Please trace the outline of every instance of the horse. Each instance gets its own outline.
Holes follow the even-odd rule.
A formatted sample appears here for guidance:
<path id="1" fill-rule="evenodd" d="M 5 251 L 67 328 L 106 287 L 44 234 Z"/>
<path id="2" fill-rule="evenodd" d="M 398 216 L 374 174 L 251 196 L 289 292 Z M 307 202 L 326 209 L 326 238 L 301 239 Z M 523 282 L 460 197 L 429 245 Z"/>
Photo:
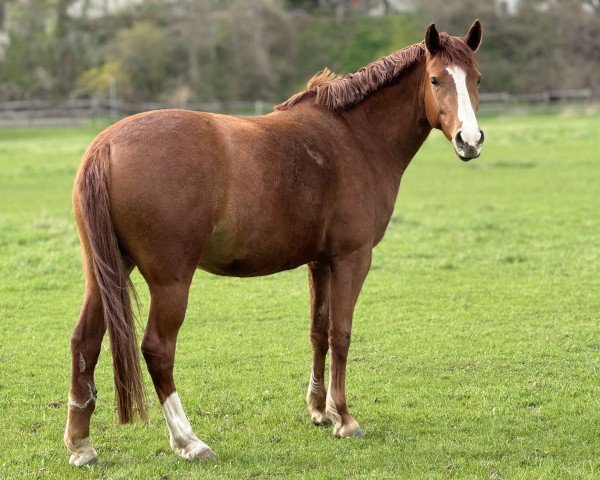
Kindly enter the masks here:
<path id="1" fill-rule="evenodd" d="M 395 52 L 343 77 L 326 70 L 314 76 L 306 87 L 266 115 L 246 117 L 180 110 L 157 110 L 124 118 L 99 134 L 85 152 L 76 176 L 73 192 L 74 214 L 80 239 L 85 286 L 83 305 L 71 338 L 72 368 L 64 442 L 71 454 L 69 463 L 79 466 L 97 461 L 97 454 L 89 438 L 90 420 L 96 400 L 94 373 L 104 334 L 108 329 L 113 363 L 116 405 L 120 424 L 147 418 L 131 295 L 130 272 L 137 267 L 149 287 L 151 302 L 141 349 L 166 419 L 172 449 L 186 460 L 214 457 L 213 451 L 196 436 L 181 404 L 173 379 L 176 339 L 186 311 L 191 281 L 197 268 L 219 275 L 246 277 L 271 274 L 308 265 L 312 362 L 306 402 L 314 425 L 333 425 L 334 437 L 362 436 L 363 431 L 349 412 L 345 397 L 345 379 L 354 307 L 371 264 L 372 250 L 382 239 L 392 215 L 403 173 L 433 128 L 441 130 L 464 162 L 479 156 L 485 138 L 477 123 L 479 71 L 475 54 L 482 40 L 482 26 L 477 19 L 464 37 L 451 36 L 429 25 L 423 41 Z M 325 360 L 330 349 L 330 378 L 325 388 Z"/>

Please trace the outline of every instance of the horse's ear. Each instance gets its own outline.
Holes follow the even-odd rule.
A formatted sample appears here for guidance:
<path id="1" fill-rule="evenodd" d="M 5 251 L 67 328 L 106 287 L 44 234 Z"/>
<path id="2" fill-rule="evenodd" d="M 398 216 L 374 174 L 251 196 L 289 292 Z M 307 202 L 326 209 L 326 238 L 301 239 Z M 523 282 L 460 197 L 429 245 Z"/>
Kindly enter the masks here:
<path id="1" fill-rule="evenodd" d="M 470 28 L 465 38 L 465 41 L 470 48 L 474 51 L 477 51 L 481 43 L 482 37 L 482 27 L 480 22 L 477 18 L 474 22 Z"/>
<path id="2" fill-rule="evenodd" d="M 440 37 L 438 32 L 434 23 L 432 23 L 428 28 L 425 35 L 425 44 L 427 49 L 429 53 L 433 55 L 439 51 L 441 46 L 440 41 Z"/>

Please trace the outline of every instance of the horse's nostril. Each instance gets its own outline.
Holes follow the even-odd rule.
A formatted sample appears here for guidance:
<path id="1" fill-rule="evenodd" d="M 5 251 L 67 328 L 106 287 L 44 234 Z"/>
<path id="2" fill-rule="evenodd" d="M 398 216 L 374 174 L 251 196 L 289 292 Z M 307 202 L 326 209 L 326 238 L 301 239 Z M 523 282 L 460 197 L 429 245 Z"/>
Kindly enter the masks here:
<path id="1" fill-rule="evenodd" d="M 478 142 L 477 143 L 477 147 L 481 147 L 482 144 L 483 146 L 484 140 L 484 132 L 481 130 L 479 130 L 480 136 L 480 138 Z"/>
<path id="2" fill-rule="evenodd" d="M 459 131 L 456 133 L 455 140 L 455 144 L 459 147 L 463 148 L 466 144 L 461 135 L 461 131 Z"/>

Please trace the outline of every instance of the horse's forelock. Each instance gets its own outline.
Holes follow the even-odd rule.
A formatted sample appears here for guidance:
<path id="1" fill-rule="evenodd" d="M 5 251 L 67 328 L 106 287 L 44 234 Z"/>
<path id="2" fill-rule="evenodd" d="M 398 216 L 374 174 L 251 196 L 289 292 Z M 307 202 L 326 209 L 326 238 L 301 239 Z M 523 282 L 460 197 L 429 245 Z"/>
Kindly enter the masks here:
<path id="1" fill-rule="evenodd" d="M 458 66 L 468 71 L 473 70 L 477 68 L 477 61 L 473 51 L 465 42 L 464 40 L 458 37 L 451 36 L 446 33 L 441 33 L 440 38 L 441 48 L 434 56 L 439 56 L 445 64 Z"/>

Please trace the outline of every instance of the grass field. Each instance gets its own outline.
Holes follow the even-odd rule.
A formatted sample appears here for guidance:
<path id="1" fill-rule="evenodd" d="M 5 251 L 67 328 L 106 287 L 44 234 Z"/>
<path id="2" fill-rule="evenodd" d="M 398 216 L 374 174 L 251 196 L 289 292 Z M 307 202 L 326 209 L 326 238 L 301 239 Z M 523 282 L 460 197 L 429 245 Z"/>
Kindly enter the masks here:
<path id="1" fill-rule="evenodd" d="M 69 338 L 79 310 L 83 288 L 77 236 L 71 217 L 70 191 L 78 160 L 98 127 L 2 129 L 0 135 L 0 478 L 62 478 L 158 479 L 227 478 L 584 479 L 600 478 L 600 117 L 541 115 L 480 119 L 487 140 L 482 158 L 464 165 L 438 131 L 434 133 L 406 173 L 393 220 L 381 245 L 376 249 L 372 269 L 356 309 L 347 388 L 351 411 L 367 434 L 361 439 L 334 440 L 329 429 L 312 427 L 303 402 L 309 374 L 308 303 L 305 268 L 251 280 L 220 278 L 199 271 L 194 282 L 187 318 L 180 335 L 176 371 L 179 393 L 198 435 L 218 453 L 217 459 L 204 463 L 187 463 L 170 452 L 166 426 L 146 373 L 152 408 L 149 424 L 119 427 L 115 417 L 110 353 L 103 349 L 96 375 L 99 398 L 92 424 L 92 439 L 101 459 L 96 466 L 77 470 L 67 464 L 68 455 L 62 443 L 70 369 Z M 144 311 L 148 306 L 148 294 L 136 273 Z"/>

